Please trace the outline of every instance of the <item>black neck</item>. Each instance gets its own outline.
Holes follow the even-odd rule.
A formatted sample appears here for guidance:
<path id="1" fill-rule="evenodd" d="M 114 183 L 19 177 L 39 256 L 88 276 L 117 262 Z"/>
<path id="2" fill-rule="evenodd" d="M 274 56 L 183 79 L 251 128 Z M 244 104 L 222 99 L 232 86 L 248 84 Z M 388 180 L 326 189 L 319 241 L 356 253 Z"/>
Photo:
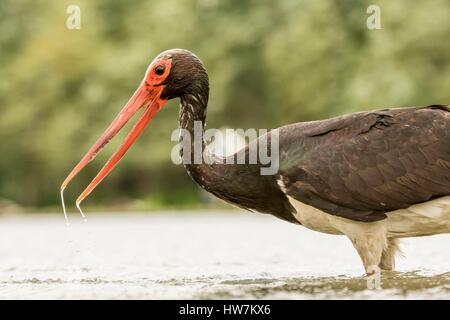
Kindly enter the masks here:
<path id="1" fill-rule="evenodd" d="M 186 170 L 193 180 L 206 190 L 226 201 L 247 209 L 274 214 L 282 219 L 293 222 L 297 221 L 291 213 L 293 209 L 287 199 L 278 186 L 274 176 L 264 176 L 260 174 L 260 165 L 223 164 L 224 158 L 211 154 L 208 150 L 204 138 L 204 132 L 207 100 L 207 96 L 187 94 L 180 97 L 181 101 L 181 106 L 179 120 L 179 125 L 182 130 L 180 137 L 181 157 L 189 160 L 187 165 L 184 161 Z M 196 163 L 194 153 L 195 148 L 200 148 L 207 155 L 201 161 Z M 181 153 L 184 147 L 190 149 L 190 159 Z M 192 138 L 184 139 L 184 134 L 188 135 Z M 195 134 L 202 136 L 194 139 Z"/>
<path id="2" fill-rule="evenodd" d="M 181 107 L 180 105 L 179 123 L 179 127 L 188 131 L 192 134 L 194 133 L 194 125 L 195 121 L 200 121 L 204 130 L 208 98 L 209 97 L 205 96 L 192 94 L 186 94 L 180 97 Z"/>
<path id="3" fill-rule="evenodd" d="M 217 172 L 214 172 L 214 165 L 207 163 L 211 163 L 218 157 L 209 152 L 204 137 L 205 122 L 208 98 L 207 95 L 186 94 L 180 97 L 181 107 L 180 105 L 179 124 L 180 129 L 183 129 L 180 135 L 180 154 L 183 160 L 184 165 L 188 173 L 197 183 L 206 188 L 217 179 Z M 200 153 L 195 150 L 201 150 L 204 158 L 199 158 Z M 190 137 L 184 137 L 184 134 L 188 134 Z M 185 155 L 184 152 L 190 152 Z"/>

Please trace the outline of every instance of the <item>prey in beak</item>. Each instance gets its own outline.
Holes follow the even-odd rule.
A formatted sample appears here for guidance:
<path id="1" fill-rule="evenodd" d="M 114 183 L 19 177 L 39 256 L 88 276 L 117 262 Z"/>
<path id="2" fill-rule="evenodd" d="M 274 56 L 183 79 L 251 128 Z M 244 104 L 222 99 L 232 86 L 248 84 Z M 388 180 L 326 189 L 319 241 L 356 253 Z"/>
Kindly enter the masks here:
<path id="1" fill-rule="evenodd" d="M 171 63 L 171 58 L 161 59 L 156 58 L 150 65 L 141 84 L 127 103 L 105 131 L 68 175 L 61 186 L 61 199 L 65 218 L 68 225 L 68 221 L 64 199 L 64 191 L 73 178 L 91 161 L 93 160 L 98 153 L 121 129 L 138 110 L 144 109 L 139 119 L 125 139 L 121 146 L 116 151 L 97 175 L 76 200 L 76 205 L 85 221 L 87 220 L 80 207 L 81 203 L 110 172 L 140 135 L 151 120 L 167 101 L 167 100 L 160 97 L 165 87 L 164 81 L 170 73 Z"/>

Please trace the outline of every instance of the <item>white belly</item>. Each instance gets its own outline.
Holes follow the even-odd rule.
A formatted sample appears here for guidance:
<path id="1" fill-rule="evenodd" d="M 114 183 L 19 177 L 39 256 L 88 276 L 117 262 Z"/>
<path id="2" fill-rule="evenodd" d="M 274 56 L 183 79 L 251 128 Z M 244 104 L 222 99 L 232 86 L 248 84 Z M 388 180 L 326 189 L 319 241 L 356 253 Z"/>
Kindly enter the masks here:
<path id="1" fill-rule="evenodd" d="M 409 237 L 430 235 L 444 233 L 450 233 L 450 196 L 445 196 L 427 202 L 411 206 L 411 207 L 386 213 L 388 217 L 387 221 L 388 237 Z"/>
<path id="2" fill-rule="evenodd" d="M 388 237 L 398 238 L 399 237 L 409 237 L 430 235 L 442 233 L 450 233 L 450 196 L 446 196 L 423 203 L 412 206 L 406 209 L 397 210 L 386 213 L 388 218 L 378 222 L 368 223 L 355 221 L 329 214 L 313 207 L 298 201 L 288 196 L 290 202 L 296 210 L 295 217 L 303 226 L 316 231 L 332 234 L 349 234 L 353 233 L 353 229 L 368 228 L 381 224 L 385 225 Z"/>

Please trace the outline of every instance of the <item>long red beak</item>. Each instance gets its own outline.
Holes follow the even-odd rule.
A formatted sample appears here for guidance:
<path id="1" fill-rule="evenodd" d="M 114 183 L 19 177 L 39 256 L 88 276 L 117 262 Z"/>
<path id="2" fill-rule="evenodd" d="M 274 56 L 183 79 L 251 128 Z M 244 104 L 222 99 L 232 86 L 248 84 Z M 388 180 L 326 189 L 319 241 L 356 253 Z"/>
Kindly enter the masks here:
<path id="1" fill-rule="evenodd" d="M 147 105 L 143 113 L 122 144 L 97 175 L 76 200 L 76 204 L 79 210 L 79 205 L 95 188 L 108 174 L 115 166 L 124 155 L 130 147 L 136 140 L 154 116 L 168 100 L 159 98 L 164 88 L 163 85 L 148 88 L 144 81 L 139 87 L 127 103 L 102 135 L 73 169 L 61 185 L 61 197 L 65 216 L 67 221 L 65 206 L 63 196 L 63 192 L 72 179 L 91 161 L 93 160 L 98 153 L 121 129 L 136 112 L 141 108 Z M 80 209 L 81 214 L 84 216 Z"/>

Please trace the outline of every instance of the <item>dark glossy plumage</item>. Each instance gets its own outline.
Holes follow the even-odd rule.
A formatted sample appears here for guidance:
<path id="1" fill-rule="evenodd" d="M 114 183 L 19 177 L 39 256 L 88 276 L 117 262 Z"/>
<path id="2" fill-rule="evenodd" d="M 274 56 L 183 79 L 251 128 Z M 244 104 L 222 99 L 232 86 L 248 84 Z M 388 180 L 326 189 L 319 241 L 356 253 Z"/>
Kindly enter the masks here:
<path id="1" fill-rule="evenodd" d="M 352 114 L 325 120 L 293 124 L 280 128 L 280 171 L 274 176 L 260 176 L 260 165 L 212 165 L 199 170 L 188 167 L 196 181 L 218 197 L 247 209 L 272 214 L 282 219 L 297 223 L 293 215 L 294 211 L 286 196 L 315 207 L 325 212 L 353 220 L 369 222 L 384 219 L 386 212 L 408 207 L 438 197 L 450 194 L 450 109 L 446 106 L 430 106 L 381 110 Z M 282 192 L 279 185 L 280 180 L 284 187 Z M 240 152 L 249 152 L 247 148 Z"/>
<path id="2" fill-rule="evenodd" d="M 450 111 L 447 105 L 392 109 L 358 113 L 327 120 L 295 124 L 281 128 L 281 169 L 280 174 L 288 195 L 304 203 L 311 205 L 328 213 L 358 221 L 375 221 L 385 218 L 385 212 L 403 208 L 438 197 L 450 194 Z"/>

